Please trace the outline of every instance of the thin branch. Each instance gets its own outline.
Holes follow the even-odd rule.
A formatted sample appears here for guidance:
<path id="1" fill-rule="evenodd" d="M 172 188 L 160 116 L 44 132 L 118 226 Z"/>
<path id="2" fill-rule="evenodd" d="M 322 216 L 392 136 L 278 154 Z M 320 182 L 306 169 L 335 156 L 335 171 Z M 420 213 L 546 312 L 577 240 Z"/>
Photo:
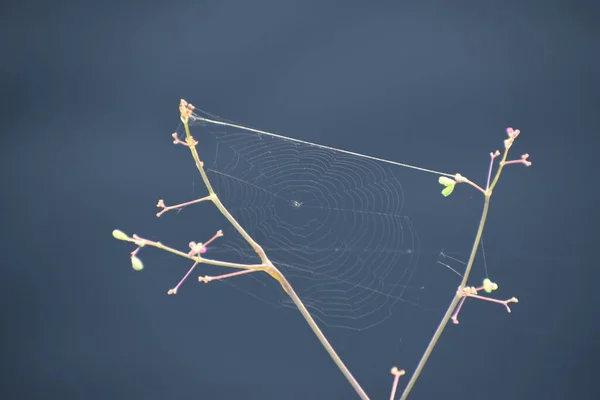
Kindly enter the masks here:
<path id="1" fill-rule="evenodd" d="M 157 202 L 157 207 L 162 208 L 162 211 L 158 212 L 155 216 L 159 217 L 164 213 L 171 210 L 176 209 L 180 209 L 186 206 L 193 204 L 199 203 L 205 201 L 210 200 L 210 196 L 206 196 L 206 197 L 183 203 L 172 206 L 166 206 L 163 200 L 161 199 Z"/>
<path id="2" fill-rule="evenodd" d="M 257 270 L 249 269 L 248 270 L 244 270 L 226 274 L 224 274 L 216 276 L 210 276 L 198 277 L 198 281 L 206 283 L 216 280 L 223 280 L 229 278 L 246 274 L 250 273 L 257 272 Z"/>
<path id="3" fill-rule="evenodd" d="M 283 289 L 290 297 L 327 352 L 352 386 L 362 400 L 369 400 L 367 395 L 336 352 L 323 333 L 290 284 L 281 272 L 271 263 L 263 249 L 244 229 L 230 213 L 222 203 L 213 189 L 204 168 L 204 164 L 200 159 L 196 149 L 197 141 L 192 137 L 189 126 L 189 120 L 193 115 L 194 106 L 182 99 L 180 103 L 180 112 L 186 135 L 186 140 L 185 145 L 190 149 L 197 168 L 209 192 L 209 197 L 222 214 L 254 250 L 261 260 L 261 266 L 254 269 L 264 271 L 280 283 Z M 174 143 L 182 143 L 174 134 Z"/>
<path id="4" fill-rule="evenodd" d="M 477 188 L 484 193 L 484 204 L 477 232 L 459 289 L 448 307 L 421 359 L 420 360 L 416 369 L 403 392 L 400 400 L 406 400 L 409 394 L 421 373 L 446 326 L 448 321 L 452 319 L 454 310 L 458 307 L 459 311 L 465 300 L 463 289 L 467 286 L 467 282 L 471 272 L 485 225 L 489 209 L 490 200 L 493 190 L 497 184 L 504 167 L 507 164 L 506 159 L 509 151 L 515 139 L 521 132 L 508 127 L 506 132 L 509 137 L 504 142 L 505 149 L 493 180 L 489 185 L 489 177 L 485 191 L 473 184 Z M 531 165 L 531 162 L 527 161 L 528 154 L 522 156 L 520 162 L 527 166 Z M 498 156 L 496 153 L 490 154 L 492 160 Z M 491 166 L 488 175 L 491 175 Z M 504 305 L 508 308 L 508 304 Z"/>
<path id="5" fill-rule="evenodd" d="M 394 374 L 394 378 L 390 396 L 390 400 L 394 400 L 396 393 L 398 385 L 399 379 L 401 376 L 405 375 L 405 370 L 403 369 L 398 369 L 398 368 L 394 366 L 390 371 L 393 376 Z"/>
<path id="6" fill-rule="evenodd" d="M 142 247 L 148 246 L 157 248 L 196 262 L 206 264 L 230 268 L 241 269 L 256 269 L 258 270 L 266 268 L 264 264 L 244 264 L 229 262 L 214 260 L 205 258 L 198 255 L 192 255 L 165 245 L 160 242 L 156 242 L 151 240 L 145 239 L 135 234 L 131 237 L 133 238 L 119 239 L 134 243 L 139 247 L 134 251 L 137 252 Z"/>
<path id="7" fill-rule="evenodd" d="M 485 189 L 459 174 L 452 175 L 422 168 L 303 141 L 220 121 L 209 120 L 194 114 L 194 106 L 182 99 L 180 103 L 180 117 L 185 129 L 185 142 L 179 139 L 177 133 L 173 134 L 173 143 L 188 147 L 209 194 L 202 198 L 172 206 L 166 206 L 161 199 L 156 206 L 163 209 L 156 216 L 158 217 L 167 211 L 210 200 L 236 230 L 254 250 L 261 260 L 261 264 L 242 264 L 209 259 L 202 256 L 207 250 L 207 245 L 223 234 L 221 230 L 205 243 L 189 242 L 190 251 L 186 253 L 136 235 L 130 237 L 118 230 L 113 230 L 113 236 L 117 239 L 134 243 L 138 246 L 131 254 L 133 268 L 139 270 L 143 268 L 141 261 L 137 258 L 137 254 L 142 247 L 149 246 L 158 248 L 193 261 L 193 264 L 185 275 L 173 289 L 169 290 L 169 294 L 174 294 L 199 263 L 237 269 L 238 271 L 221 275 L 199 277 L 200 281 L 206 282 L 230 278 L 260 271 L 265 272 L 279 282 L 283 289 L 290 297 L 322 345 L 362 400 L 369 400 L 367 395 L 333 348 L 286 278 L 271 262 L 263 249 L 245 230 L 230 213 L 219 199 L 210 182 L 196 148 L 198 142 L 192 137 L 189 126 L 190 119 L 239 128 L 279 138 L 396 165 L 453 178 L 458 183 L 467 183 L 484 194 L 484 204 L 477 232 L 460 286 L 438 326 L 415 371 L 401 396 L 401 400 L 405 400 L 419 376 L 449 320 L 458 323 L 457 317 L 467 297 L 471 297 L 490 302 L 503 304 L 510 313 L 509 302 L 517 302 L 516 297 L 503 301 L 479 295 L 478 291 L 484 288 L 486 292 L 497 289 L 497 285 L 486 279 L 483 286 L 478 288 L 465 286 L 472 269 L 487 217 L 491 194 L 497 183 L 504 166 L 520 163 L 530 167 L 529 154 L 523 154 L 519 160 L 506 160 L 509 150 L 520 131 L 507 128 L 508 139 L 504 141 L 505 149 L 493 180 L 490 183 L 494 158 L 499 157 L 499 152 L 490 153 L 490 162 Z M 399 379 L 406 372 L 395 367 L 391 371 L 394 376 L 390 400 L 394 400 Z M 440 183 L 447 186 L 455 184 L 450 180 L 445 179 L 451 183 L 442 182 L 440 177 Z M 442 191 L 446 197 L 452 191 Z"/>

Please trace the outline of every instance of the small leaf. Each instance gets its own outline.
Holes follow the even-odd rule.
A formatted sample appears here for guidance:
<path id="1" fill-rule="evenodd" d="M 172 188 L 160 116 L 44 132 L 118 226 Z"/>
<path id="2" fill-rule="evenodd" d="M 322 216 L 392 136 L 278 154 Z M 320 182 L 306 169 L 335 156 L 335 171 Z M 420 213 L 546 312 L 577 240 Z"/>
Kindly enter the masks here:
<path id="1" fill-rule="evenodd" d="M 445 197 L 449 196 L 453 191 L 455 186 L 453 185 L 449 185 L 444 188 L 441 193 Z"/>
<path id="2" fill-rule="evenodd" d="M 130 238 L 125 233 L 119 230 L 116 229 L 112 231 L 112 234 L 115 239 L 127 241 Z"/>
<path id="3" fill-rule="evenodd" d="M 131 257 L 132 268 L 137 271 L 139 271 L 143 270 L 144 267 L 142 262 L 138 257 L 134 256 Z"/>
<path id="4" fill-rule="evenodd" d="M 452 179 L 444 176 L 440 176 L 438 180 L 439 183 L 445 186 L 452 186 L 456 184 L 455 180 Z"/>

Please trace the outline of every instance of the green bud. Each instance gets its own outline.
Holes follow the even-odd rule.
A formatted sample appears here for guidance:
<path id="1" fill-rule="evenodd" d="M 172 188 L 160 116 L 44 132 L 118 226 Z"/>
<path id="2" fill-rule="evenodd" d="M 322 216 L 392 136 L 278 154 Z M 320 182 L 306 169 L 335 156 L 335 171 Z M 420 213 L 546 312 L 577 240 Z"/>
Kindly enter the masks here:
<path id="1" fill-rule="evenodd" d="M 442 176 L 440 176 L 438 180 L 439 183 L 445 186 L 449 186 L 454 185 L 456 184 L 455 180 L 452 179 L 448 177 Z"/>
<path id="2" fill-rule="evenodd" d="M 144 267 L 142 262 L 138 257 L 134 256 L 131 257 L 132 268 L 137 271 L 141 271 Z"/>
<path id="3" fill-rule="evenodd" d="M 453 191 L 455 186 L 453 185 L 449 185 L 444 188 L 441 193 L 445 197 L 449 196 Z"/>
<path id="4" fill-rule="evenodd" d="M 486 292 L 486 293 L 490 293 L 493 291 L 498 289 L 498 285 L 487 278 L 486 277 L 483 281 L 483 287 Z"/>
<path id="5" fill-rule="evenodd" d="M 129 240 L 129 237 L 123 232 L 119 230 L 116 229 L 112 231 L 112 234 L 115 239 L 126 241 Z"/>

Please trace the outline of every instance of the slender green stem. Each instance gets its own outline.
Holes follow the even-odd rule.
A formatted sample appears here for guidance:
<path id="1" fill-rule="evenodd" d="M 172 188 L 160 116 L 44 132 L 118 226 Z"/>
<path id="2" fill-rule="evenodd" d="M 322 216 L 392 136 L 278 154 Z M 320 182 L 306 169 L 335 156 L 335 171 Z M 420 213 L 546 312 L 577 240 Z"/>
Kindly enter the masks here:
<path id="1" fill-rule="evenodd" d="M 160 242 L 157 242 L 142 238 L 134 234 L 134 238 L 124 239 L 127 241 L 138 245 L 151 246 L 171 253 L 198 263 L 208 264 L 210 265 L 245 270 L 261 270 L 266 268 L 266 264 L 243 264 L 231 262 L 215 260 L 202 257 L 198 255 L 191 255 L 184 252 L 165 245 Z"/>
<path id="2" fill-rule="evenodd" d="M 462 297 L 457 293 L 454 297 L 436 330 L 431 340 L 424 353 L 401 396 L 400 400 L 406 400 L 409 394 L 420 375 L 439 339 L 452 315 L 453 312 L 461 298 Z M 460 288 L 464 287 L 471 271 L 473 264 L 482 235 L 489 207 L 489 197 L 486 194 L 484 206 L 477 234 L 461 284 Z"/>
<path id="3" fill-rule="evenodd" d="M 196 143 L 191 134 L 189 127 L 187 116 L 182 113 L 182 120 L 186 134 L 186 142 L 191 152 L 198 170 L 209 192 L 209 197 L 221 213 L 240 234 L 255 251 L 260 258 L 262 264 L 255 269 L 259 270 L 263 270 L 280 283 L 283 289 L 290 297 L 308 324 L 311 329 L 334 362 L 362 400 L 369 400 L 369 398 L 358 382 L 353 376 L 333 347 L 327 339 L 289 282 L 285 277 L 272 263 L 268 258 L 264 250 L 245 230 L 236 220 L 222 203 L 214 191 L 211 185 L 195 147 Z"/>
<path id="4" fill-rule="evenodd" d="M 321 330 L 292 287 L 284 276 L 274 267 L 277 271 L 280 277 L 279 281 L 286 292 L 290 297 L 316 336 L 339 369 L 354 389 L 359 396 L 361 400 L 369 400 L 369 398 L 358 382 L 351 373 Z"/>
<path id="5" fill-rule="evenodd" d="M 400 400 L 406 400 L 429 358 L 438 341 L 461 298 L 460 290 L 465 288 L 472 269 L 479 245 L 481 240 L 489 209 L 490 200 L 493 189 L 496 185 L 500 176 L 512 142 L 506 147 L 492 183 L 484 192 L 484 205 L 476 236 L 473 245 L 461 283 L 452 301 L 448 307 L 434 334 L 409 381 L 402 394 Z"/>

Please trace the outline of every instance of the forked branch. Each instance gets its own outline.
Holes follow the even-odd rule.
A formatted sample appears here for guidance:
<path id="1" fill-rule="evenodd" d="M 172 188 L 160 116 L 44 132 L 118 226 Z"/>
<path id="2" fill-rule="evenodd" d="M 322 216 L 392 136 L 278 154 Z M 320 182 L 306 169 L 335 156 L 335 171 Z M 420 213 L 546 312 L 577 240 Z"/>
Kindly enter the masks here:
<path id="1" fill-rule="evenodd" d="M 142 269 L 143 265 L 137 256 L 138 250 L 147 245 L 152 246 L 192 260 L 194 263 L 183 278 L 175 288 L 169 290 L 169 294 L 176 294 L 179 287 L 199 263 L 204 263 L 219 266 L 238 269 L 242 271 L 211 277 L 200 277 L 199 281 L 208 282 L 212 280 L 224 279 L 254 272 L 265 272 L 278 282 L 294 303 L 327 352 L 362 400 L 369 400 L 367 395 L 331 345 L 301 300 L 285 277 L 271 262 L 263 249 L 245 230 L 231 214 L 223 204 L 214 190 L 204 169 L 204 165 L 199 156 L 196 147 L 198 143 L 191 134 L 189 126 L 189 120 L 193 113 L 195 107 L 182 99 L 179 107 L 181 120 L 185 130 L 185 140 L 179 139 L 177 133 L 173 133 L 173 143 L 188 147 L 191 153 L 197 168 L 209 193 L 206 197 L 196 200 L 168 207 L 160 200 L 157 206 L 163 210 L 156 214 L 159 216 L 168 211 L 204 201 L 211 201 L 221 213 L 252 248 L 261 260 L 261 264 L 253 265 L 238 264 L 203 258 L 204 245 L 196 246 L 197 251 L 186 253 L 171 248 L 160 243 L 145 239 L 135 235 L 131 238 L 124 233 L 117 230 L 113 231 L 113 236 L 118 239 L 135 243 L 138 247 L 132 254 L 132 264 L 135 269 Z"/>
<path id="2" fill-rule="evenodd" d="M 470 275 L 482 236 L 488 214 L 491 195 L 497 183 L 505 165 L 521 163 L 528 167 L 532 164 L 528 159 L 529 155 L 525 154 L 518 160 L 507 161 L 507 157 L 512 144 L 521 132 L 508 127 L 506 131 L 508 137 L 504 142 L 504 150 L 496 172 L 493 181 L 490 183 L 494 162 L 494 160 L 502 154 L 497 150 L 494 152 L 490 153 L 490 162 L 486 186 L 485 190 L 474 184 L 467 179 L 457 174 L 454 183 L 449 180 L 445 177 L 440 177 L 440 183 L 446 187 L 441 193 L 445 196 L 449 195 L 453 190 L 455 183 L 468 183 L 475 187 L 483 193 L 484 197 L 484 204 L 479 224 L 476 235 L 466 267 L 462 280 L 453 299 L 438 326 L 434 334 L 405 389 L 401 396 L 401 400 L 406 400 L 435 347 L 449 320 L 458 321 L 457 316 L 467 296 L 497 302 L 496 300 L 483 297 L 477 295 L 477 289 L 471 290 L 467 287 L 467 282 Z M 511 302 L 518 302 L 515 298 L 503 302 L 510 312 L 510 309 L 506 303 Z"/>
<path id="3" fill-rule="evenodd" d="M 180 251 L 158 242 L 142 238 L 135 234 L 131 237 L 118 230 L 113 231 L 113 236 L 117 239 L 134 243 L 137 247 L 131 254 L 132 267 L 137 270 L 143 269 L 143 264 L 138 256 L 140 249 L 146 246 L 155 247 L 193 261 L 192 265 L 176 286 L 167 292 L 173 296 L 199 263 L 207 264 L 234 269 L 238 271 L 215 276 L 199 277 L 199 281 L 207 283 L 214 280 L 227 279 L 255 272 L 265 272 L 277 281 L 289 296 L 323 346 L 362 400 L 370 399 L 350 372 L 318 326 L 286 278 L 270 260 L 261 246 L 250 236 L 225 207 L 212 187 L 196 148 L 198 142 L 192 137 L 189 126 L 189 118 L 204 119 L 195 115 L 193 106 L 182 99 L 179 107 L 181 120 L 185 130 L 185 139 L 181 140 L 175 132 L 173 136 L 173 143 L 187 147 L 191 153 L 197 168 L 208 191 L 208 196 L 172 206 L 166 206 L 163 200 L 159 200 L 157 207 L 162 209 L 157 214 L 157 218 L 169 210 L 178 210 L 186 206 L 207 201 L 211 201 L 221 213 L 252 248 L 260 259 L 260 264 L 242 264 L 210 259 L 204 256 L 210 243 L 223 235 L 222 231 L 218 231 L 212 238 L 205 242 L 189 242 L 189 252 Z M 459 174 L 448 174 L 338 149 L 334 150 L 392 164 L 440 175 L 439 182 L 445 186 L 442 192 L 444 196 L 450 195 L 457 183 L 467 183 L 484 194 L 484 205 L 478 229 L 462 281 L 456 293 L 418 365 L 403 393 L 401 399 L 406 399 L 449 320 L 458 323 L 458 315 L 467 297 L 473 298 L 504 305 L 510 313 L 509 302 L 517 302 L 516 297 L 503 301 L 480 295 L 479 291 L 484 289 L 487 293 L 497 289 L 497 285 L 487 279 L 481 287 L 468 287 L 467 283 L 481 239 L 489 208 L 489 201 L 493 190 L 505 165 L 520 163 L 529 166 L 528 154 L 524 154 L 520 159 L 507 161 L 508 152 L 519 132 L 510 128 L 506 130 L 509 137 L 504 142 L 505 148 L 493 181 L 490 182 L 494 161 L 500 154 L 499 150 L 490 154 L 490 166 L 485 189 Z M 406 372 L 395 367 L 391 371 L 394 376 L 390 400 L 395 398 L 400 376 Z M 242 127 L 234 124 L 203 119 L 206 121 L 234 127 Z M 253 131 L 276 137 L 282 136 L 246 128 Z M 294 141 L 304 143 L 300 140 L 285 138 Z M 326 146 L 316 145 L 319 147 L 330 148 Z"/>

